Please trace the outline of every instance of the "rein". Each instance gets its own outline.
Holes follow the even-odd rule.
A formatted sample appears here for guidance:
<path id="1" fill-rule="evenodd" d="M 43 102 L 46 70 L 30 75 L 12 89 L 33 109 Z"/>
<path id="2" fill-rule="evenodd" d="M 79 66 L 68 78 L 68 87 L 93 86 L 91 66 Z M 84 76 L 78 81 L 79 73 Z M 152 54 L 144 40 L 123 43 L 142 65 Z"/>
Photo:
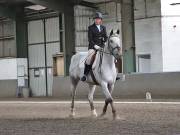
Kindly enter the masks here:
<path id="1" fill-rule="evenodd" d="M 103 50 L 99 50 L 100 54 L 100 61 L 99 65 L 100 73 L 101 75 L 101 67 L 103 58 L 103 54 L 108 54 L 113 56 L 113 58 L 114 56 L 116 60 L 116 58 L 113 54 L 114 50 L 120 48 L 117 46 L 113 48 L 110 46 L 110 38 L 115 37 L 120 37 L 116 35 L 112 35 L 108 37 L 108 48 L 110 52 L 109 54 L 109 52 L 105 52 L 104 50 L 104 46 L 102 49 Z"/>
<path id="2" fill-rule="evenodd" d="M 120 36 L 113 35 L 111 36 L 109 36 L 108 39 L 108 47 L 110 51 L 111 52 L 105 52 L 103 47 L 103 50 L 100 50 L 98 51 L 106 54 L 113 55 L 114 57 L 113 52 L 114 50 L 120 48 L 117 46 L 113 48 L 110 46 L 110 38 L 113 37 L 118 37 Z"/>

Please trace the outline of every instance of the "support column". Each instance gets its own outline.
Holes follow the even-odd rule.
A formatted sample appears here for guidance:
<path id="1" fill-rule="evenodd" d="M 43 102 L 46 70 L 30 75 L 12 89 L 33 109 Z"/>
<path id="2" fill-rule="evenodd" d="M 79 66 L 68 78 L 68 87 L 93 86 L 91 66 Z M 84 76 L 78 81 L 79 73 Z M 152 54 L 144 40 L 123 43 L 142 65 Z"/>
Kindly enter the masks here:
<path id="1" fill-rule="evenodd" d="M 17 58 L 27 58 L 27 53 L 26 36 L 26 27 L 24 21 L 24 8 L 20 6 L 18 7 L 16 7 L 0 6 L 0 16 L 9 18 L 15 21 L 16 27 L 15 31 L 16 35 L 16 46 L 17 54 Z"/>
<path id="2" fill-rule="evenodd" d="M 22 7 L 18 7 L 16 13 L 17 14 L 16 17 L 16 38 L 17 54 L 17 58 L 25 58 L 29 57 L 26 55 L 28 54 L 27 49 L 27 31 L 26 24 L 24 20 L 24 8 Z"/>
<path id="3" fill-rule="evenodd" d="M 135 55 L 135 40 L 134 23 L 134 0 L 122 0 L 121 6 L 122 24 L 122 36 L 123 54 L 123 72 L 125 73 L 136 72 Z"/>
<path id="4" fill-rule="evenodd" d="M 74 18 L 74 10 L 73 5 L 70 4 L 69 3 L 65 9 L 64 15 L 65 29 L 65 44 L 64 48 L 65 58 L 65 75 L 69 75 L 69 69 L 71 58 L 73 54 L 74 51 L 75 53 L 75 37 L 74 33 L 75 35 Z"/>
<path id="5" fill-rule="evenodd" d="M 13 7 L 3 6 L 5 7 L 0 6 L 0 16 L 6 17 L 11 19 L 15 21 L 16 25 L 16 46 L 17 54 L 17 58 L 27 58 L 27 53 L 26 36 L 26 27 L 24 21 L 24 8 L 19 6 L 20 7 Z"/>

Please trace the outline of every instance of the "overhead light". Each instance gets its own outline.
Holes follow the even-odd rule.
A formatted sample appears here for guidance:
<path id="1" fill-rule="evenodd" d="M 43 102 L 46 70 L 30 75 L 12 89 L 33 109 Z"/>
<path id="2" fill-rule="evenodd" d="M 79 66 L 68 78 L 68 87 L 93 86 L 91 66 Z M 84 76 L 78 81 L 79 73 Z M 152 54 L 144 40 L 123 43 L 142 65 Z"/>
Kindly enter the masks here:
<path id="1" fill-rule="evenodd" d="M 39 11 L 39 10 L 43 10 L 47 8 L 46 7 L 39 5 L 31 5 L 33 6 L 29 6 L 25 7 L 25 8 Z"/>
<path id="2" fill-rule="evenodd" d="M 180 3 L 171 3 L 170 5 L 174 6 L 175 5 L 180 5 Z"/>

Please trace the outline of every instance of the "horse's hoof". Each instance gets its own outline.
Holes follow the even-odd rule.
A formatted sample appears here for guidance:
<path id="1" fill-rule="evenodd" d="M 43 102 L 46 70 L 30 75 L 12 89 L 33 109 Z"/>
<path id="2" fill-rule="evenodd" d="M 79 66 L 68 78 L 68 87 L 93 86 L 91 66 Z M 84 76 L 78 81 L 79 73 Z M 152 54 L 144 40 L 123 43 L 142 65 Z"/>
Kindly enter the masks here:
<path id="1" fill-rule="evenodd" d="M 94 119 L 95 118 L 98 116 L 96 110 L 94 110 L 96 109 L 92 110 L 91 115 Z"/>
<path id="2" fill-rule="evenodd" d="M 84 76 L 81 78 L 81 82 L 82 80 L 83 82 L 87 80 L 86 76 Z"/>
<path id="3" fill-rule="evenodd" d="M 75 112 L 71 112 L 71 115 L 70 113 L 69 118 L 74 118 L 75 116 Z"/>
<path id="4" fill-rule="evenodd" d="M 113 120 L 120 120 L 120 118 L 117 114 L 113 114 Z"/>
<path id="5" fill-rule="evenodd" d="M 69 118 L 74 118 L 76 116 L 71 114 L 70 113 Z"/>
<path id="6" fill-rule="evenodd" d="M 100 117 L 104 117 L 106 113 L 101 113 Z"/>

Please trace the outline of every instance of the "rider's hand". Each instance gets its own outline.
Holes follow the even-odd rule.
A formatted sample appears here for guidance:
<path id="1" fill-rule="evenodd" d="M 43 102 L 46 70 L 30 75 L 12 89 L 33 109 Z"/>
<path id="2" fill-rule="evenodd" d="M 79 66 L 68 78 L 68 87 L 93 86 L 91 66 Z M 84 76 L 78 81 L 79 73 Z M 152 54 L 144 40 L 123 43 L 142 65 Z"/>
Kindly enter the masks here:
<path id="1" fill-rule="evenodd" d="M 97 50 L 101 50 L 101 47 L 97 45 L 96 45 L 93 47 Z"/>

